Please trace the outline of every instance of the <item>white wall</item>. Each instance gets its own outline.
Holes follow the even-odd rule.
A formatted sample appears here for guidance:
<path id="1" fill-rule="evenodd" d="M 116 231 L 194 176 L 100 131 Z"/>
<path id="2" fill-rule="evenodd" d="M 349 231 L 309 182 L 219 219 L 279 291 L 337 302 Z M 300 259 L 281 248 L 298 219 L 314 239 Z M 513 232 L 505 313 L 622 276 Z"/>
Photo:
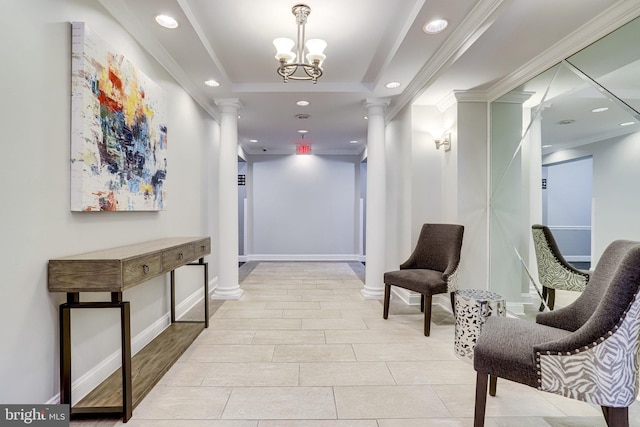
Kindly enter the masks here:
<path id="1" fill-rule="evenodd" d="M 465 226 L 459 275 L 461 288 L 471 288 L 488 289 L 488 211 L 487 206 L 488 170 L 488 134 L 487 130 L 488 122 L 488 104 L 484 102 L 457 102 L 457 131 L 455 135 L 453 150 L 457 153 L 457 171 L 455 192 L 457 205 L 457 222 Z"/>
<path id="2" fill-rule="evenodd" d="M 637 162 L 640 157 L 640 132 L 626 135 L 554 153 L 545 157 L 542 162 L 550 163 L 584 157 L 589 155 L 593 155 L 593 191 L 592 230 L 593 238 L 592 267 L 598 261 L 605 248 L 614 240 L 619 239 L 640 240 L 640 224 L 637 219 L 640 208 L 640 198 L 636 197 L 640 183 L 640 169 Z"/>
<path id="3" fill-rule="evenodd" d="M 356 156 L 288 155 L 256 155 L 249 157 L 251 188 L 249 192 L 251 200 L 250 214 L 252 226 L 249 259 L 286 259 L 290 260 L 303 259 L 317 260 L 332 259 L 357 260 L 359 248 L 357 244 L 359 189 L 360 158 Z"/>
<path id="4" fill-rule="evenodd" d="M 412 244 L 411 209 L 412 196 L 411 176 L 412 172 L 410 168 L 412 144 L 412 134 L 411 107 L 406 107 L 386 127 L 385 131 L 387 187 L 386 236 L 386 270 L 394 270 L 409 257 L 413 248 Z"/>
<path id="5" fill-rule="evenodd" d="M 3 165 L 0 175 L 3 185 L 0 210 L 0 258 L 2 262 L 0 329 L 0 403 L 53 402 L 59 390 L 58 365 L 58 306 L 65 298 L 63 294 L 50 294 L 47 289 L 47 261 L 52 258 L 173 235 L 207 235 L 216 218 L 214 208 L 217 125 L 176 83 L 96 2 L 88 0 L 31 0 L 4 2 L 0 20 L 1 58 L 0 79 Z M 71 21 L 84 21 L 97 34 L 114 46 L 166 91 L 168 111 L 168 153 L 167 208 L 162 212 L 70 213 L 70 167 Z M 115 312 L 76 309 L 73 313 L 73 380 L 77 380 L 119 349 L 119 328 Z M 139 335 L 168 313 L 168 287 L 166 278 L 159 278 L 124 292 L 124 299 L 131 301 L 133 338 Z M 200 285 L 201 271 L 178 271 L 180 296 L 190 294 Z M 217 271 L 214 264 L 210 276 L 215 278 Z"/>

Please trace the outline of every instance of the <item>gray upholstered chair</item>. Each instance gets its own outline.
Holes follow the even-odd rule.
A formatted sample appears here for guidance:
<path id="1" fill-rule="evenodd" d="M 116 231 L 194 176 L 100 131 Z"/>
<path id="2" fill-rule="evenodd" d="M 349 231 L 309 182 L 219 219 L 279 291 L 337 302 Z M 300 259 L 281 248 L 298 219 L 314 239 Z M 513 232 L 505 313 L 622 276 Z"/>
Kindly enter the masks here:
<path id="1" fill-rule="evenodd" d="M 421 294 L 421 308 L 424 312 L 424 336 L 430 336 L 431 311 L 432 295 L 449 292 L 451 296 L 452 309 L 454 306 L 454 293 L 457 288 L 457 272 L 462 244 L 464 227 L 456 224 L 423 224 L 416 247 L 409 259 L 400 266 L 400 270 L 384 273 L 385 292 L 384 301 L 383 318 L 388 319 L 391 285 L 417 292 Z"/>
<path id="2" fill-rule="evenodd" d="M 550 310 L 553 310 L 555 303 L 555 289 L 563 290 L 583 292 L 590 277 L 590 273 L 577 269 L 567 262 L 561 253 L 551 231 L 547 226 L 536 224 L 532 225 L 532 232 L 538 268 L 538 277 L 542 287 L 542 301 L 539 311 L 543 311 L 545 301 Z"/>
<path id="3" fill-rule="evenodd" d="M 500 377 L 563 396 L 599 405 L 609 426 L 628 426 L 628 408 L 638 395 L 640 360 L 640 242 L 618 240 L 609 245 L 601 257 L 586 289 L 571 305 L 551 312 L 538 313 L 536 323 L 522 319 L 490 316 L 483 327 L 474 350 L 474 367 L 477 373 L 475 413 L 475 427 L 484 426 L 488 376 L 492 379 L 490 395 L 495 395 L 495 378 Z"/>

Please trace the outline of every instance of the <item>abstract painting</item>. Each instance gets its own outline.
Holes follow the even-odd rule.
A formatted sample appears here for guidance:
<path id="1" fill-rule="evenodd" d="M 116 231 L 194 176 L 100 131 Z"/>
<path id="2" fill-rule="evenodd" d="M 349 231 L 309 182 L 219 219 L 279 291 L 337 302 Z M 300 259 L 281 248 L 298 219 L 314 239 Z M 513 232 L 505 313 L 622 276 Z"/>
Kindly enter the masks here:
<path id="1" fill-rule="evenodd" d="M 156 211 L 165 209 L 165 188 L 167 173 L 167 146 L 166 103 L 163 89 L 98 37 L 82 22 L 73 22 L 72 27 L 72 97 L 71 168 L 71 211 Z"/>

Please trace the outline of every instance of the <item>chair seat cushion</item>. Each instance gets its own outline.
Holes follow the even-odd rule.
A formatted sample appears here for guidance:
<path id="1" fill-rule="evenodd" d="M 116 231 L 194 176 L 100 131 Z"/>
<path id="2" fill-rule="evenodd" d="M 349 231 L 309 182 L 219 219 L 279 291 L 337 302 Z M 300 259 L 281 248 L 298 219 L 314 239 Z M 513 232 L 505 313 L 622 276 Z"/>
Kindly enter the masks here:
<path id="1" fill-rule="evenodd" d="M 542 325 L 522 319 L 490 316 L 483 325 L 474 350 L 474 367 L 476 371 L 486 373 L 534 387 L 538 387 L 534 347 L 538 344 L 556 340 L 571 334 L 571 332 Z"/>
<path id="2" fill-rule="evenodd" d="M 447 292 L 447 284 L 443 278 L 443 273 L 438 271 L 423 269 L 406 269 L 394 271 L 384 273 L 384 283 L 396 286 L 424 294 L 429 295 Z"/>

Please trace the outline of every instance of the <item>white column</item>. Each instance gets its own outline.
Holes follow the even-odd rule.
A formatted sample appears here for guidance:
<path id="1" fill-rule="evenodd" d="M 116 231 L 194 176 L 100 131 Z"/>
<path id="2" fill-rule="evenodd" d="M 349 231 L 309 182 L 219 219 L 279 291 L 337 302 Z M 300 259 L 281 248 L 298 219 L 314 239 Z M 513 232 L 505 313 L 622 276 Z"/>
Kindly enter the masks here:
<path id="1" fill-rule="evenodd" d="M 362 294 L 367 299 L 382 299 L 384 295 L 384 287 L 383 276 L 386 269 L 385 245 L 386 219 L 386 184 L 385 133 L 384 112 L 389 103 L 388 99 L 367 99 L 365 103 L 368 119 L 367 152 L 366 227 L 366 257 L 365 284 Z"/>
<path id="2" fill-rule="evenodd" d="M 219 215 L 218 230 L 219 248 L 218 283 L 214 291 L 213 299 L 239 299 L 244 293 L 239 285 L 238 262 L 239 245 L 238 228 L 238 191 L 237 187 L 238 141 L 237 122 L 238 112 L 241 107 L 239 100 L 234 98 L 216 100 L 216 103 L 221 111 L 220 130 L 219 171 L 219 196 L 218 205 Z"/>

